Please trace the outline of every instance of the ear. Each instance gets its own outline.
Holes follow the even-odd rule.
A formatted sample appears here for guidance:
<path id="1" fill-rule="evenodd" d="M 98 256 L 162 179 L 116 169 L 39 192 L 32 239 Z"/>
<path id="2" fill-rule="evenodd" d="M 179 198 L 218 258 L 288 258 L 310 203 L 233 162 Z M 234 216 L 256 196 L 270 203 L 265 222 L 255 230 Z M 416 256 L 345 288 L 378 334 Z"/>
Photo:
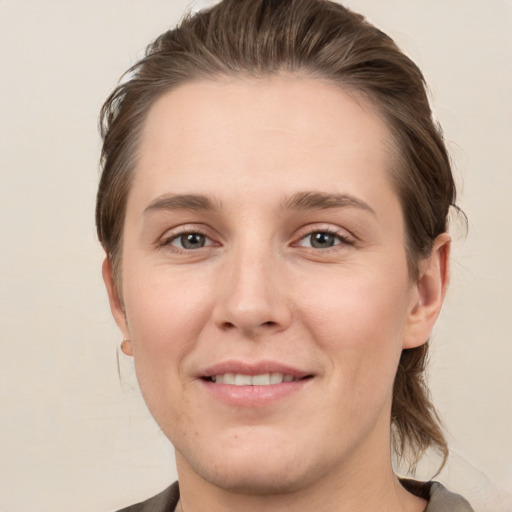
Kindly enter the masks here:
<path id="1" fill-rule="evenodd" d="M 115 321 L 121 331 L 125 341 L 129 340 L 129 333 L 126 316 L 123 305 L 114 282 L 111 262 L 107 256 L 102 264 L 102 275 L 107 290 L 111 311 Z M 131 343 L 127 343 L 123 342 L 122 347 L 123 352 L 127 355 L 133 355 L 131 352 Z"/>
<path id="2" fill-rule="evenodd" d="M 415 292 L 409 313 L 403 345 L 403 349 L 415 348 L 427 342 L 440 312 L 449 282 L 450 272 L 449 263 L 451 243 L 451 238 L 447 233 L 443 233 L 435 239 L 430 256 L 420 261 L 418 278 L 415 284 Z"/>

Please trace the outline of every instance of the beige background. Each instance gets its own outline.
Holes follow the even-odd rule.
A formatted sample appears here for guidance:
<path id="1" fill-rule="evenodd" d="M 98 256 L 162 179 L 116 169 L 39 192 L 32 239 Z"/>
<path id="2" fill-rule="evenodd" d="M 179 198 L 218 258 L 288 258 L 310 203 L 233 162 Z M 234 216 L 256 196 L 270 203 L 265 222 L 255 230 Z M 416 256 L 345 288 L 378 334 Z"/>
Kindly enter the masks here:
<path id="1" fill-rule="evenodd" d="M 96 126 L 99 107 L 122 73 L 139 55 L 150 39 L 176 22 L 188 2 L 183 0 L 0 0 L 0 285 L 0 512 L 107 512 L 157 492 L 175 478 L 172 450 L 142 405 L 129 360 L 121 356 L 121 380 L 115 366 L 120 336 L 110 316 L 100 276 L 101 252 L 94 233 L 93 213 L 98 171 L 99 139 Z M 461 204 L 469 216 L 470 230 L 466 240 L 457 225 L 452 286 L 447 303 L 434 335 L 431 375 L 433 397 L 447 426 L 453 454 L 440 480 L 472 499 L 478 512 L 512 512 L 512 270 L 512 211 L 509 200 L 512 189 L 512 2 L 508 0 L 351 0 L 346 2 L 388 32 L 419 63 L 430 83 L 435 110 L 444 127 L 461 188 Z"/>

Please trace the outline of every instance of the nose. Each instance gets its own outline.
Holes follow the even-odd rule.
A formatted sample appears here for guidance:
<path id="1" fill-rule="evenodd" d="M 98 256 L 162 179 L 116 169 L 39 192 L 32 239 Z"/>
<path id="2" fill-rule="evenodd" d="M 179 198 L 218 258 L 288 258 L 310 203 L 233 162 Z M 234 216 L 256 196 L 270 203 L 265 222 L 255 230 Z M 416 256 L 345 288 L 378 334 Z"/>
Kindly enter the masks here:
<path id="1" fill-rule="evenodd" d="M 223 330 L 240 330 L 245 336 L 252 337 L 265 333 L 282 331 L 289 327 L 292 319 L 292 311 L 284 289 L 285 285 L 282 272 L 276 258 L 262 252 L 257 254 L 253 251 L 247 252 L 241 252 L 224 262 L 224 269 L 218 283 L 219 289 L 213 315 L 215 324 Z"/>

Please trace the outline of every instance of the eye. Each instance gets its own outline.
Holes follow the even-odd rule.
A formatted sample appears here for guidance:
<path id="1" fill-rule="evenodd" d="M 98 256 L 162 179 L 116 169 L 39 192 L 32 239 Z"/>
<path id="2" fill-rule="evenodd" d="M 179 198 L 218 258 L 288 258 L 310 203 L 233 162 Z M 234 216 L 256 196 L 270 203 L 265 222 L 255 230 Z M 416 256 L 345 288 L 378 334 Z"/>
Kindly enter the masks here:
<path id="1" fill-rule="evenodd" d="M 337 245 L 341 243 L 349 243 L 349 241 L 344 237 L 328 231 L 317 231 L 310 233 L 304 237 L 300 240 L 298 245 L 304 247 L 310 247 L 316 249 L 328 249 Z"/>
<path id="2" fill-rule="evenodd" d="M 183 233 L 179 235 L 169 239 L 166 243 L 166 245 L 170 245 L 177 248 L 185 250 L 191 250 L 200 249 L 206 246 L 212 245 L 213 243 L 207 236 L 201 233 L 195 232 L 189 232 L 187 233 Z"/>

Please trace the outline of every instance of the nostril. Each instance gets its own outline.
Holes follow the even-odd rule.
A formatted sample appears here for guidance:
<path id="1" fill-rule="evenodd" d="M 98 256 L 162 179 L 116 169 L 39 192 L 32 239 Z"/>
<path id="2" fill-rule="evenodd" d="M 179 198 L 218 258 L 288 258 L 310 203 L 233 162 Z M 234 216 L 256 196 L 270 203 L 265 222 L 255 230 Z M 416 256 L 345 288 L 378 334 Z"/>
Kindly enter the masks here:
<path id="1" fill-rule="evenodd" d="M 250 337 L 257 336 L 258 331 L 261 334 L 266 333 L 265 332 L 269 334 L 274 331 L 279 329 L 279 322 L 271 321 L 260 322 L 255 322 L 254 324 L 244 325 L 241 321 L 240 325 L 235 322 L 226 321 L 219 325 L 220 330 L 225 333 L 233 332 L 239 330 L 246 336 Z"/>

